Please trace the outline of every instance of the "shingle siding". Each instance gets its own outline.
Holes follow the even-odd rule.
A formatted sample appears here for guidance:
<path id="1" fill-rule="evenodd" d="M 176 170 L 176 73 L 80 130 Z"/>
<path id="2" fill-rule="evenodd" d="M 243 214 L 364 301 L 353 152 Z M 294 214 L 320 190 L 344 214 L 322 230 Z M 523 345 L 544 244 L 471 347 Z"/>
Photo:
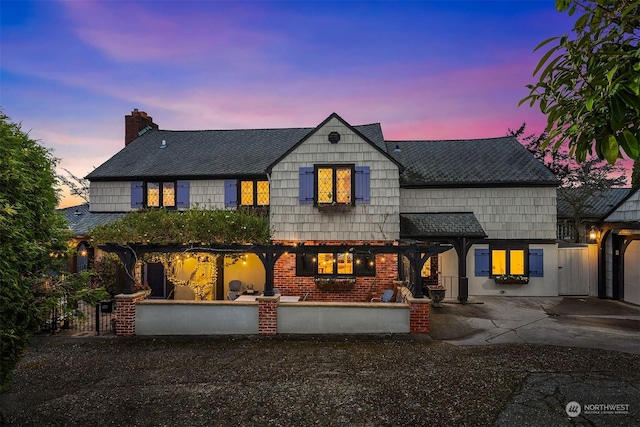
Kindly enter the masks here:
<path id="1" fill-rule="evenodd" d="M 129 181 L 119 181 L 115 182 L 90 182 L 90 211 L 95 212 L 127 212 L 131 210 L 131 185 Z"/>
<path id="2" fill-rule="evenodd" d="M 607 222 L 619 222 L 632 221 L 640 221 L 640 191 L 637 191 L 633 194 L 625 201 L 610 215 L 606 219 Z"/>
<path id="3" fill-rule="evenodd" d="M 192 207 L 196 206 L 207 208 L 217 208 L 224 209 L 224 180 L 192 180 L 190 183 L 190 206 Z"/>
<path id="4" fill-rule="evenodd" d="M 271 178 L 271 222 L 275 240 L 322 240 L 345 241 L 374 240 L 393 240 L 399 238 L 399 171 L 396 165 L 337 119 L 332 119 L 309 138 L 273 167 Z M 371 204 L 356 204 L 350 212 L 329 214 L 320 212 L 312 205 L 299 205 L 299 167 L 312 167 L 316 164 L 351 164 L 370 167 Z M 335 145 L 328 142 L 328 134 L 334 131 L 341 135 L 341 141 Z"/>
<path id="5" fill-rule="evenodd" d="M 400 189 L 400 211 L 404 213 L 421 213 L 452 212 L 464 210 L 473 212 L 490 239 L 555 239 L 556 233 L 556 209 L 555 188 L 547 187 L 539 188 L 476 188 L 458 189 L 454 188 L 440 189 Z"/>

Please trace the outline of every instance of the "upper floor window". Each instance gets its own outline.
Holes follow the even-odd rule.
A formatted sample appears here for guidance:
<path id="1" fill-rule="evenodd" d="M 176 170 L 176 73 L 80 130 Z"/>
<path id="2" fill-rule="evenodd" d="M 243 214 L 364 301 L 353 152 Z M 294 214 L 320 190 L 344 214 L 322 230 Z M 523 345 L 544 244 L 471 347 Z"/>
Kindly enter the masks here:
<path id="1" fill-rule="evenodd" d="M 168 209 L 175 209 L 188 208 L 190 205 L 190 181 L 131 181 L 131 206 L 133 209 L 144 208 L 157 208 L 164 207 Z"/>
<path id="2" fill-rule="evenodd" d="M 176 207 L 176 185 L 175 181 L 164 182 L 160 181 L 161 182 L 146 182 L 146 202 L 145 206 L 151 208 L 157 207 L 174 208 Z"/>
<path id="3" fill-rule="evenodd" d="M 225 207 L 237 207 L 239 206 L 261 208 L 268 208 L 270 204 L 270 188 L 269 181 L 257 179 L 243 179 L 241 180 L 231 179 L 224 181 L 224 199 Z"/>
<path id="4" fill-rule="evenodd" d="M 242 206 L 269 206 L 269 182 L 265 180 L 240 180 L 240 195 L 239 199 Z"/>
<path id="5" fill-rule="evenodd" d="M 316 195 L 315 200 L 316 204 L 352 204 L 353 184 L 352 176 L 353 176 L 353 165 L 341 166 L 316 166 L 315 176 L 316 178 L 315 193 Z"/>
<path id="6" fill-rule="evenodd" d="M 336 205 L 347 206 L 363 204 L 369 204 L 371 196 L 370 183 L 370 166 L 341 165 L 317 165 L 313 167 L 299 167 L 299 204 L 324 205 Z"/>

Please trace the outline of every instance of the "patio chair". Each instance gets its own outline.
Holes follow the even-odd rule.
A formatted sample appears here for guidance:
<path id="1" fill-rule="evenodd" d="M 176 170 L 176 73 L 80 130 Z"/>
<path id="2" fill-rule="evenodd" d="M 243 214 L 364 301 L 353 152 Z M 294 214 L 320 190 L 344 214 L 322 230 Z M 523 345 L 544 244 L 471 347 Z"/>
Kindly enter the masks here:
<path id="1" fill-rule="evenodd" d="M 231 280 L 229 283 L 229 291 L 235 292 L 236 293 L 240 291 L 242 287 L 242 282 L 239 280 Z"/>
<path id="2" fill-rule="evenodd" d="M 280 293 L 279 289 L 275 288 L 273 289 L 274 295 L 276 294 L 280 294 Z"/>
<path id="3" fill-rule="evenodd" d="M 227 298 L 231 301 L 233 301 L 237 299 L 238 297 L 234 292 L 230 291 L 227 294 Z"/>
<path id="4" fill-rule="evenodd" d="M 383 292 L 383 293 L 381 297 L 375 297 L 371 299 L 371 302 L 390 302 L 394 294 L 394 290 L 392 289 L 388 289 Z"/>

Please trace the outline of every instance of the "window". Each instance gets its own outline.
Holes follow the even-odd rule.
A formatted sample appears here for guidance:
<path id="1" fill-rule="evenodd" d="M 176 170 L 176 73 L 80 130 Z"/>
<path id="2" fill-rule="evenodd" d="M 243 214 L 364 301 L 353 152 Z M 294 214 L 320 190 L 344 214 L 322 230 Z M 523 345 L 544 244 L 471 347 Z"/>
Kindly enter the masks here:
<path id="1" fill-rule="evenodd" d="M 376 276 L 376 270 L 375 255 L 355 255 L 350 252 L 325 252 L 327 253 L 309 254 L 297 254 L 296 259 L 296 276 L 313 276 L 317 275 L 324 276 Z"/>
<path id="2" fill-rule="evenodd" d="M 342 205 L 369 204 L 371 196 L 370 183 L 370 166 L 339 165 L 317 165 L 313 167 L 299 167 L 299 205 L 333 204 Z"/>
<path id="3" fill-rule="evenodd" d="M 242 180 L 240 183 L 240 205 L 245 206 L 269 206 L 269 181 Z"/>
<path id="4" fill-rule="evenodd" d="M 225 180 L 225 207 L 235 207 L 239 206 L 254 207 L 268 207 L 270 203 L 270 189 L 268 180 L 237 180 Z"/>
<path id="5" fill-rule="evenodd" d="M 352 175 L 353 177 L 353 165 L 342 165 L 338 166 L 316 166 L 315 175 L 316 182 L 315 185 L 315 198 L 316 204 L 352 204 L 353 199 L 352 194 L 354 193 Z"/>
<path id="6" fill-rule="evenodd" d="M 525 275 L 525 249 L 491 249 L 491 276 L 502 275 Z"/>
<path id="7" fill-rule="evenodd" d="M 145 207 L 152 208 L 164 207 L 169 209 L 182 208 L 188 208 L 190 205 L 190 181 L 151 181 L 147 182 L 139 181 L 131 181 L 131 208 L 136 209 Z"/>
<path id="8" fill-rule="evenodd" d="M 176 186 L 175 182 L 146 182 L 146 202 L 145 206 L 150 208 L 157 207 L 176 208 L 176 192 L 175 190 Z"/>
<path id="9" fill-rule="evenodd" d="M 475 276 L 485 276 L 520 275 L 532 277 L 543 277 L 544 273 L 543 249 L 530 249 L 526 244 L 502 244 L 500 245 L 492 245 L 487 249 L 475 249 Z"/>

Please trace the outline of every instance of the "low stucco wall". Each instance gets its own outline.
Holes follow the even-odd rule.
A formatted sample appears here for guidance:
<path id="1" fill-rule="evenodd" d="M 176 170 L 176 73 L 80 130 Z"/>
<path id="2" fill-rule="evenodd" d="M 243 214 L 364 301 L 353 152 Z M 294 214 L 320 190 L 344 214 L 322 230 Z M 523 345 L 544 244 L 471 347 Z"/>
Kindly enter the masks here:
<path id="1" fill-rule="evenodd" d="M 185 301 L 163 300 L 146 300 L 136 304 L 136 318 L 135 331 L 136 335 L 213 335 L 258 334 L 258 305 L 254 303 L 245 303 L 221 301 Z"/>
<path id="2" fill-rule="evenodd" d="M 365 334 L 398 333 L 406 334 L 410 332 L 409 315 L 409 305 L 401 303 L 325 303 L 301 302 L 299 303 L 282 303 L 278 306 L 277 317 L 277 327 L 278 333 L 300 334 Z"/>

